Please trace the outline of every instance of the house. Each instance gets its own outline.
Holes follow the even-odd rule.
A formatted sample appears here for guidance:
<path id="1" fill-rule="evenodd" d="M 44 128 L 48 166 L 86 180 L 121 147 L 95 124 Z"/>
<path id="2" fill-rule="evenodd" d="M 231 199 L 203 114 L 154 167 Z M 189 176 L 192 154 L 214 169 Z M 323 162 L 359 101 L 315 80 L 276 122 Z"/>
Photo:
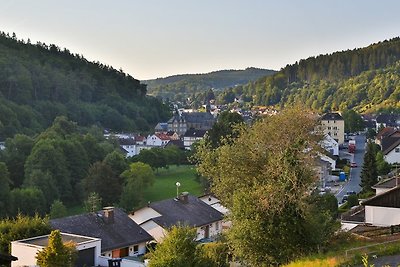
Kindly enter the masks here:
<path id="1" fill-rule="evenodd" d="M 338 113 L 325 113 L 320 119 L 321 123 L 323 127 L 324 134 L 330 135 L 331 136 L 337 141 L 340 146 L 344 143 L 344 120 L 342 116 Z"/>
<path id="2" fill-rule="evenodd" d="M 378 133 L 379 128 L 384 127 L 396 127 L 400 126 L 400 115 L 394 114 L 381 114 L 376 117 L 376 130 Z"/>
<path id="3" fill-rule="evenodd" d="M 63 243 L 72 242 L 76 245 L 76 249 L 78 252 L 77 259 L 74 265 L 78 267 L 89 266 L 98 266 L 101 247 L 101 240 L 97 238 L 90 237 L 65 233 L 61 233 L 61 236 Z M 36 257 L 37 253 L 43 249 L 48 245 L 49 239 L 49 235 L 43 235 L 45 236 L 40 236 L 11 242 L 11 250 L 14 255 L 19 259 L 11 263 L 11 267 L 24 266 L 36 266 Z"/>
<path id="4" fill-rule="evenodd" d="M 192 128 L 192 129 L 187 130 L 183 137 L 183 141 L 185 149 L 190 150 L 192 145 L 196 142 L 203 139 L 207 131 L 205 130 L 197 130 Z"/>
<path id="5" fill-rule="evenodd" d="M 397 131 L 393 132 L 385 137 L 381 140 L 381 146 L 385 161 L 391 164 L 398 163 L 400 163 L 400 130 L 395 130 Z"/>
<path id="6" fill-rule="evenodd" d="M 391 177 L 380 181 L 371 188 L 374 189 L 375 189 L 375 194 L 378 195 L 386 192 L 400 185 L 400 177 Z"/>
<path id="7" fill-rule="evenodd" d="M 155 126 L 154 130 L 156 131 L 154 132 L 164 132 L 168 131 L 168 123 L 164 122 L 165 123 L 159 123 Z"/>
<path id="8" fill-rule="evenodd" d="M 156 147 L 163 147 L 171 140 L 169 136 L 167 134 L 161 133 L 154 133 L 156 134 L 149 135 L 147 138 L 147 146 Z"/>
<path id="9" fill-rule="evenodd" d="M 197 235 L 196 240 L 204 240 L 212 239 L 219 235 L 222 231 L 222 224 L 223 214 L 214 208 L 204 202 L 197 197 L 184 192 L 178 198 L 168 199 L 156 202 L 149 203 L 147 207 L 141 208 L 128 216 L 150 234 L 156 241 L 160 242 L 166 234 L 166 230 L 170 227 L 178 225 L 188 225 L 188 226 L 197 228 Z"/>
<path id="10" fill-rule="evenodd" d="M 108 258 L 120 258 L 128 256 L 135 256 L 144 254 L 146 251 L 146 244 L 153 239 L 147 232 L 143 230 L 140 226 L 130 219 L 128 215 L 118 208 L 108 207 L 101 211 L 50 220 L 50 224 L 53 229 L 57 229 L 64 233 L 88 236 L 101 239 L 101 255 Z"/>
<path id="11" fill-rule="evenodd" d="M 119 144 L 122 151 L 126 156 L 127 157 L 131 157 L 137 155 L 136 142 L 133 138 L 122 138 L 118 139 Z"/>
<path id="12" fill-rule="evenodd" d="M 169 141 L 165 147 L 174 146 L 178 147 L 180 149 L 185 150 L 184 142 L 181 140 L 172 140 L 170 141 Z"/>
<path id="13" fill-rule="evenodd" d="M 325 134 L 324 138 L 321 142 L 321 146 L 327 151 L 331 153 L 331 154 L 335 156 L 339 156 L 339 145 L 337 141 L 331 136 L 327 134 Z"/>
<path id="14" fill-rule="evenodd" d="M 383 139 L 388 136 L 397 131 L 397 129 L 393 127 L 384 127 L 384 128 L 380 130 L 377 134 L 375 138 L 375 143 L 381 146 L 382 144 L 382 139 Z"/>
<path id="15" fill-rule="evenodd" d="M 393 188 L 362 202 L 365 209 L 365 223 L 370 224 L 376 226 L 383 226 L 400 225 L 400 187 L 398 186 Z"/>
<path id="16" fill-rule="evenodd" d="M 184 135 L 187 130 L 192 128 L 198 130 L 207 130 L 211 129 L 215 122 L 214 116 L 209 112 L 182 112 L 181 115 L 178 111 L 168 122 L 168 131 L 174 131 L 180 135 Z"/>

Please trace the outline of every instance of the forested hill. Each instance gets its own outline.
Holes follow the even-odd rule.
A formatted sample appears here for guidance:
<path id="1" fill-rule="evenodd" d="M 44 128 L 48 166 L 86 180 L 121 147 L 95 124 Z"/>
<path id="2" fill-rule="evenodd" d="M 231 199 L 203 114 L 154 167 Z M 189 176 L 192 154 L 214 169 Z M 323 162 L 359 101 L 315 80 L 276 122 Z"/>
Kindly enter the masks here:
<path id="1" fill-rule="evenodd" d="M 253 103 L 267 105 L 282 105 L 300 101 L 308 106 L 320 111 L 337 110 L 344 110 L 350 108 L 354 108 L 360 111 L 367 112 L 382 108 L 399 108 L 400 94 L 399 74 L 400 68 L 399 62 L 400 58 L 400 38 L 395 38 L 390 40 L 377 43 L 364 48 L 344 51 L 331 54 L 308 58 L 287 66 L 274 75 L 265 77 L 242 87 L 245 95 L 253 96 Z"/>
<path id="2" fill-rule="evenodd" d="M 98 62 L 89 62 L 83 56 L 71 53 L 66 49 L 61 49 L 54 45 L 47 45 L 43 43 L 31 44 L 29 40 L 25 42 L 7 34 L 0 32 L 0 141 L 17 133 L 24 133 L 30 135 L 37 133 L 48 127 L 56 116 L 63 115 L 83 126 L 97 125 L 115 130 L 147 130 L 152 125 L 169 117 L 168 110 L 161 102 L 154 98 L 146 96 L 146 86 L 124 72 Z"/>
<path id="3" fill-rule="evenodd" d="M 211 89 L 220 90 L 238 85 L 246 84 L 251 81 L 254 81 L 262 77 L 274 74 L 276 71 L 266 69 L 252 68 L 248 68 L 244 70 L 224 70 L 212 72 L 204 74 L 190 74 L 176 75 L 164 78 L 142 81 L 148 85 L 149 94 L 162 97 L 181 101 L 186 98 L 198 93 L 203 93 Z"/>

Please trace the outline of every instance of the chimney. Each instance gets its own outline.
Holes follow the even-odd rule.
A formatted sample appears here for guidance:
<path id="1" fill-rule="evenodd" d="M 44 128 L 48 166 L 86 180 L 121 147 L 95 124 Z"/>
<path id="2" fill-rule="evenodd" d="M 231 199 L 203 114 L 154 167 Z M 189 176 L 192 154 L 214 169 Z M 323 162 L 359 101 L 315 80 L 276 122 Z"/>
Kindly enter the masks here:
<path id="1" fill-rule="evenodd" d="M 105 207 L 103 208 L 104 214 L 104 220 L 106 224 L 113 224 L 114 222 L 114 207 Z"/>
<path id="2" fill-rule="evenodd" d="M 188 202 L 188 197 L 189 193 L 187 192 L 182 192 L 179 196 L 179 201 L 184 204 L 187 204 Z"/>

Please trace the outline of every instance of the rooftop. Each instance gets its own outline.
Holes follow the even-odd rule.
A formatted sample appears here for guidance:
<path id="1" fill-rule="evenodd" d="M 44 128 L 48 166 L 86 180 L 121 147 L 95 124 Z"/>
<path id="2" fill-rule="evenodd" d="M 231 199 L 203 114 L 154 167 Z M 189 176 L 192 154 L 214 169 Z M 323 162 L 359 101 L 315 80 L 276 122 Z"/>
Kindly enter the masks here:
<path id="1" fill-rule="evenodd" d="M 186 203 L 183 201 L 175 199 L 169 199 L 152 203 L 151 202 L 150 207 L 162 215 L 162 216 L 152 219 L 158 224 L 165 227 L 169 227 L 173 225 L 182 224 L 197 227 L 209 224 L 213 222 L 219 221 L 223 219 L 223 214 L 208 205 L 201 200 L 197 197 L 192 195 L 187 195 L 188 198 Z"/>
<path id="2" fill-rule="evenodd" d="M 321 118 L 321 120 L 343 120 L 343 117 L 338 113 L 332 112 L 334 113 L 328 113 L 324 114 Z"/>
<path id="3" fill-rule="evenodd" d="M 50 220 L 50 224 L 53 229 L 58 229 L 62 232 L 99 238 L 102 240 L 102 251 L 105 251 L 128 246 L 152 240 L 153 238 L 132 220 L 131 220 L 127 214 L 118 208 L 113 208 L 113 221 L 108 221 L 106 216 L 105 211 L 101 211 L 89 213 L 62 218 Z"/>
<path id="4" fill-rule="evenodd" d="M 62 243 L 72 242 L 78 245 L 81 244 L 92 241 L 98 240 L 98 239 L 85 236 L 69 234 L 65 233 L 61 233 Z M 28 239 L 18 240 L 18 242 L 33 245 L 42 247 L 46 247 L 48 244 L 49 239 L 49 235 L 45 235 L 45 236 L 34 237 Z"/>

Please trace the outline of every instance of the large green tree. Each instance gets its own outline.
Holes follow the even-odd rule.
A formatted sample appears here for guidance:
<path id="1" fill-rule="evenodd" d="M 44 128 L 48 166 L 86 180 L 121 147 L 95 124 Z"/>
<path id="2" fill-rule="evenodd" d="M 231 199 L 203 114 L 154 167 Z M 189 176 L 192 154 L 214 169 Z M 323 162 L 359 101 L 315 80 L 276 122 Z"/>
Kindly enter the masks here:
<path id="1" fill-rule="evenodd" d="M 367 144 L 366 152 L 364 156 L 364 160 L 361 173 L 361 182 L 360 186 L 361 186 L 364 193 L 373 191 L 372 186 L 376 184 L 378 182 L 377 178 L 378 174 L 377 165 L 376 159 L 377 149 L 376 145 L 370 141 Z"/>
<path id="2" fill-rule="evenodd" d="M 0 218 L 6 216 L 9 203 L 10 185 L 9 172 L 8 172 L 6 164 L 4 162 L 0 162 L 0 213 Z"/>
<path id="3" fill-rule="evenodd" d="M 112 205 L 116 203 L 119 199 L 121 193 L 122 187 L 121 182 L 119 178 L 113 171 L 109 165 L 103 162 L 96 162 L 89 168 L 88 175 L 84 180 L 85 188 L 87 194 L 94 192 L 98 193 L 102 200 L 103 205 Z"/>
<path id="4" fill-rule="evenodd" d="M 249 128 L 243 126 L 238 138 L 215 149 L 206 144 L 198 148 L 197 157 L 199 161 L 198 169 L 202 175 L 211 178 L 211 190 L 220 198 L 222 203 L 229 209 L 232 226 L 228 233 L 228 240 L 235 255 L 249 265 L 254 266 L 261 266 L 280 265 L 309 251 L 316 248 L 316 244 L 307 241 L 310 235 L 310 225 L 315 225 L 309 214 L 310 207 L 308 199 L 310 186 L 317 180 L 313 168 L 317 143 L 320 138 L 316 131 L 316 122 L 311 114 L 299 108 L 291 108 L 284 111 L 278 115 L 267 117 L 257 122 Z"/>
<path id="5" fill-rule="evenodd" d="M 130 168 L 121 174 L 124 179 L 124 185 L 121 197 L 120 204 L 122 207 L 128 211 L 132 210 L 133 208 L 141 205 L 143 201 L 143 190 L 149 186 L 154 182 L 155 177 L 152 168 L 148 165 L 141 162 L 132 163 L 129 167 Z"/>
<path id="6" fill-rule="evenodd" d="M 219 115 L 218 120 L 208 132 L 207 131 L 206 139 L 214 148 L 219 146 L 224 139 L 229 138 L 238 137 L 238 131 L 235 131 L 235 126 L 243 123 L 244 121 L 241 115 L 235 112 L 224 111 Z"/>
<path id="7" fill-rule="evenodd" d="M 343 120 L 344 118 L 345 128 L 345 132 L 349 133 L 353 133 L 355 132 L 364 130 L 364 122 L 362 118 L 358 113 L 353 110 L 347 110 L 342 113 Z"/>

